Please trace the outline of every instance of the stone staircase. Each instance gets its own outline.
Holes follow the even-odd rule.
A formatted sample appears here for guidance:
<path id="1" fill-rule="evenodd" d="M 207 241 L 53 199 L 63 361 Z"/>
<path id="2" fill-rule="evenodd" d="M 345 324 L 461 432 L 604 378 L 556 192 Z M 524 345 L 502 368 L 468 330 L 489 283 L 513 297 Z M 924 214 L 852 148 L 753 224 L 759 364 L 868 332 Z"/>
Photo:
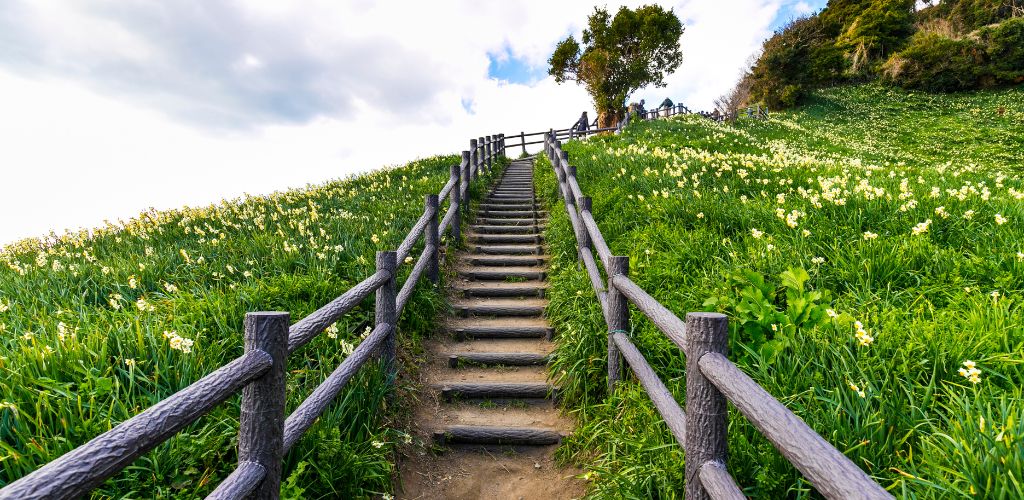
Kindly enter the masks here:
<path id="1" fill-rule="evenodd" d="M 552 402 L 558 391 L 546 381 L 546 361 L 552 347 L 550 341 L 553 330 L 543 316 L 547 301 L 545 297 L 547 260 L 542 234 L 547 216 L 534 197 L 532 160 L 519 160 L 511 163 L 494 189 L 478 206 L 474 223 L 466 230 L 467 250 L 458 256 L 453 315 L 446 325 L 452 339 L 439 354 L 445 358 L 450 372 L 440 375 L 433 385 L 439 392 L 443 405 L 451 405 L 458 417 L 434 431 L 434 440 L 441 444 L 529 445 L 554 445 L 570 430 L 558 416 Z M 509 407 L 519 410 L 517 419 L 502 418 L 499 426 L 493 415 L 498 407 L 505 407 L 502 417 L 507 417 Z M 480 411 L 466 411 L 475 405 Z"/>
<path id="2" fill-rule="evenodd" d="M 451 315 L 443 320 L 448 335 L 436 335 L 424 343 L 426 361 L 420 371 L 421 383 L 427 387 L 415 409 L 416 434 L 437 447 L 408 457 L 400 466 L 401 476 L 397 499 L 437 498 L 469 499 L 514 498 L 568 499 L 582 497 L 585 483 L 577 478 L 580 470 L 554 463 L 555 445 L 574 427 L 572 420 L 561 414 L 553 402 L 558 390 L 547 381 L 547 362 L 552 349 L 552 329 L 544 317 L 547 262 L 542 234 L 547 219 L 533 195 L 533 159 L 511 161 L 496 186 L 479 205 L 472 225 L 466 228 L 467 247 L 456 256 L 455 278 L 451 283 Z"/>

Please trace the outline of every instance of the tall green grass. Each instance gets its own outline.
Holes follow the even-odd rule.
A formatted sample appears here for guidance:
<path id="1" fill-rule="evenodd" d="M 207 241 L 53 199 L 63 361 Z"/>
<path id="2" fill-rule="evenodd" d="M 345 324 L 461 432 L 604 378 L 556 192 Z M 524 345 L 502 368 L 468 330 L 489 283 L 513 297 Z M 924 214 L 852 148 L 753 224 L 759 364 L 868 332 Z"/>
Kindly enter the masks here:
<path id="1" fill-rule="evenodd" d="M 594 215 L 614 254 L 629 256 L 631 278 L 673 311 L 719 310 L 730 315 L 730 359 L 894 494 L 914 498 L 980 497 L 1017 499 L 1024 495 L 1024 400 L 1024 311 L 1021 307 L 1024 284 L 1024 89 L 945 96 L 901 92 L 874 85 L 821 90 L 806 107 L 761 121 L 718 124 L 693 116 L 631 126 L 624 134 L 564 144 L 584 192 L 594 198 Z M 681 498 L 685 457 L 639 387 L 628 383 L 609 397 L 605 392 L 606 347 L 604 322 L 583 271 L 577 267 L 574 238 L 563 208 L 555 206 L 548 235 L 553 255 L 550 314 L 560 337 L 553 375 L 561 377 L 566 403 L 582 425 L 559 453 L 588 469 L 592 496 L 612 498 Z M 729 468 L 749 496 L 764 498 L 817 496 L 811 487 L 744 418 L 733 410 L 729 427 Z M 680 402 L 685 400 L 685 358 L 655 327 L 634 310 L 633 339 Z M 548 163 L 541 158 L 537 169 L 545 199 L 556 204 L 555 183 Z M 970 365 L 981 372 L 972 382 Z"/>
<path id="2" fill-rule="evenodd" d="M 396 248 L 423 211 L 424 194 L 437 193 L 448 179 L 449 165 L 459 162 L 456 156 L 439 156 L 334 182 L 263 196 L 228 200 L 206 207 L 144 213 L 130 221 L 121 221 L 90 231 L 16 243 L 0 252 L 0 458 L 0 487 L 17 479 L 172 394 L 242 353 L 242 320 L 248 310 L 288 310 L 295 322 L 373 273 L 375 251 Z M 403 398 L 390 397 L 380 369 L 371 363 L 358 375 L 286 458 L 285 495 L 313 498 L 364 497 L 390 491 L 394 449 L 410 438 L 399 428 Z M 190 498 L 205 495 L 234 468 L 238 413 L 237 396 L 100 486 L 93 497 L 159 497 Z M 292 409 L 340 363 L 373 322 L 372 297 L 288 359 L 288 412 Z M 430 332 L 443 297 L 429 285 L 421 284 L 404 312 L 398 336 L 412 353 L 421 335 Z M 407 381 L 399 380 L 399 391 L 411 391 Z M 411 267 L 405 265 L 399 282 Z"/>

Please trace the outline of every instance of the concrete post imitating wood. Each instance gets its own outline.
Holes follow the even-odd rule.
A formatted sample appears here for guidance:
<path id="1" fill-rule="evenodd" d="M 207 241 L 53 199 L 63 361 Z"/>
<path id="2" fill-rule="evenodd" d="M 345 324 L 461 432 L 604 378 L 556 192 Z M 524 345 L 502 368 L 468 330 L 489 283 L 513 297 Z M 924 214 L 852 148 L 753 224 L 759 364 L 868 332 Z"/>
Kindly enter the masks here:
<path id="1" fill-rule="evenodd" d="M 461 174 L 463 169 L 462 165 L 468 164 L 469 151 L 462 151 L 462 161 L 461 165 L 452 165 L 450 174 L 455 180 L 455 187 L 450 194 L 451 198 L 451 202 L 455 207 L 454 214 L 452 217 L 450 233 L 452 246 L 457 246 L 461 240 L 461 213 L 462 209 L 461 192 L 460 183 L 461 185 Z"/>
<path id="2" fill-rule="evenodd" d="M 436 285 L 439 281 L 439 247 L 440 235 L 438 234 L 439 206 L 438 194 L 428 194 L 425 198 L 425 210 L 433 212 L 433 215 L 429 217 L 424 236 L 425 246 L 429 252 L 427 256 L 428 262 L 425 272 L 428 279 Z"/>
<path id="3" fill-rule="evenodd" d="M 488 172 L 491 170 L 493 162 L 492 153 L 493 155 L 493 146 L 494 136 L 486 136 L 485 150 L 486 160 L 486 168 Z"/>
<path id="4" fill-rule="evenodd" d="M 699 359 L 707 353 L 727 355 L 728 339 L 727 317 L 723 314 L 699 312 L 686 314 L 686 405 L 687 427 L 685 447 L 685 492 L 687 500 L 710 500 L 700 480 L 699 470 L 706 462 L 715 462 L 724 466 L 727 461 L 727 399 L 702 373 L 699 366 Z"/>
<path id="5" fill-rule="evenodd" d="M 608 392 L 610 397 L 617 383 L 622 379 L 622 359 L 613 337 L 614 333 L 621 332 L 629 336 L 629 317 L 628 300 L 614 285 L 611 281 L 612 277 L 618 275 L 628 275 L 629 267 L 629 258 L 625 256 L 612 256 L 609 260 L 606 271 L 609 279 L 607 285 L 607 297 L 608 315 L 607 319 L 608 333 Z"/>
<path id="6" fill-rule="evenodd" d="M 478 139 L 470 139 L 470 156 L 469 170 L 468 174 L 465 178 L 466 182 L 470 182 L 476 178 L 475 172 L 479 161 L 479 156 Z"/>
<path id="7" fill-rule="evenodd" d="M 286 364 L 290 316 L 289 312 L 255 312 L 246 314 L 244 321 L 244 347 L 246 352 L 260 350 L 270 355 L 274 362 L 267 372 L 244 387 L 242 393 L 240 417 L 238 453 L 238 464 L 256 463 L 264 468 L 265 474 L 250 498 L 275 500 L 279 498 L 282 469 L 286 394 Z"/>
<path id="8" fill-rule="evenodd" d="M 521 139 L 522 150 L 522 154 L 525 155 L 527 154 L 525 135 L 525 131 L 521 131 L 520 137 Z"/>
<path id="9" fill-rule="evenodd" d="M 473 165 L 476 160 L 476 153 L 475 140 L 471 140 L 471 147 L 468 157 L 464 151 L 462 162 L 461 180 L 463 187 L 460 200 L 463 203 L 460 205 L 462 212 L 468 216 L 469 212 L 469 187 L 472 180 L 471 172 L 473 168 Z"/>
<path id="10" fill-rule="evenodd" d="M 375 315 L 375 324 L 378 328 L 382 324 L 390 325 L 390 330 L 382 344 L 381 349 L 384 365 L 389 381 L 393 381 L 397 371 L 397 350 L 396 333 L 397 329 L 396 298 L 396 281 L 397 255 L 396 251 L 379 251 L 376 255 L 376 265 L 377 271 L 384 271 L 390 273 L 390 278 L 376 290 Z"/>
<path id="11" fill-rule="evenodd" d="M 592 245 L 589 233 L 586 228 L 585 224 L 581 223 L 578 231 L 576 235 L 579 255 L 582 260 L 582 254 L 591 252 Z M 592 199 L 589 197 L 581 197 L 578 201 L 579 209 L 582 217 L 582 212 L 592 212 Z"/>

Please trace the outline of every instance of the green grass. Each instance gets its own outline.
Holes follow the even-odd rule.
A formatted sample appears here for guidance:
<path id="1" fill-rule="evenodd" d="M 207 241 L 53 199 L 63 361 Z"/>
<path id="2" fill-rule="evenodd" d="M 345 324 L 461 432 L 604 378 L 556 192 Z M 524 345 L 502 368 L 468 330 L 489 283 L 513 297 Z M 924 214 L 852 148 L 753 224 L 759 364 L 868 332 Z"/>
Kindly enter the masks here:
<path id="1" fill-rule="evenodd" d="M 679 316 L 688 311 L 717 310 L 730 315 L 730 359 L 896 496 L 919 498 L 977 497 L 1017 499 L 1024 495 L 1024 309 L 1024 181 L 1024 89 L 941 96 L 904 92 L 871 85 L 820 90 L 808 106 L 761 121 L 741 120 L 734 125 L 718 124 L 694 116 L 633 125 L 622 136 L 605 136 L 564 145 L 584 193 L 594 198 L 594 215 L 614 254 L 630 256 L 630 277 Z M 605 325 L 585 274 L 576 265 L 575 241 L 563 208 L 553 206 L 548 238 L 553 256 L 549 314 L 560 335 L 553 375 L 560 378 L 565 403 L 581 424 L 559 454 L 587 468 L 591 495 L 601 498 L 682 498 L 684 456 L 639 386 L 629 382 L 607 397 Z M 728 467 L 748 496 L 765 498 L 817 496 L 811 487 L 743 417 L 730 411 Z M 679 401 L 684 401 L 685 357 L 635 309 L 631 336 Z M 550 203 L 557 198 L 549 163 L 538 160 L 538 190 Z M 978 384 L 958 372 L 970 359 L 980 371 Z"/>
<path id="2" fill-rule="evenodd" d="M 441 156 L 326 184 L 259 197 L 230 200 L 206 207 L 147 213 L 91 231 L 13 244 L 0 253 L 0 468 L 0 487 L 17 479 L 181 389 L 242 353 L 242 319 L 248 310 L 289 310 L 295 322 L 373 273 L 375 251 L 395 248 L 422 213 L 424 194 L 439 192 L 458 156 Z M 360 373 L 285 459 L 286 494 L 315 498 L 359 498 L 391 491 L 394 448 L 409 437 L 400 431 L 403 397 L 391 397 L 379 368 L 372 363 Z M 106 482 L 94 492 L 93 497 L 195 497 L 205 495 L 235 467 L 238 412 L 237 396 Z M 373 297 L 288 359 L 288 412 L 306 397 L 347 355 L 373 322 Z M 415 354 L 419 337 L 431 331 L 444 298 L 431 287 L 421 283 L 402 316 L 399 336 L 408 352 Z M 399 391 L 415 390 L 407 379 L 399 379 Z M 411 266 L 401 269 L 400 284 Z"/>

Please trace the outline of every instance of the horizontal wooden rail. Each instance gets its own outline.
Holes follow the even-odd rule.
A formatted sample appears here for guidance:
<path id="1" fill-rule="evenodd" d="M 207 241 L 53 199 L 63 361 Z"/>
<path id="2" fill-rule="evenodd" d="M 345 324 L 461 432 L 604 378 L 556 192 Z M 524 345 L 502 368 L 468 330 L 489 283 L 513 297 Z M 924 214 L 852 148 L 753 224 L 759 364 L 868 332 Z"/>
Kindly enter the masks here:
<path id="1" fill-rule="evenodd" d="M 429 256 L 438 250 L 433 246 L 427 246 L 416 262 L 413 268 L 398 294 L 396 301 L 396 306 L 397 314 L 400 315 L 409 299 L 417 283 L 430 262 Z"/>
<path id="2" fill-rule="evenodd" d="M 847 457 L 841 453 L 724 356 L 716 353 L 707 353 L 698 360 L 700 370 L 726 397 L 815 487 L 823 495 L 829 498 L 845 499 L 850 498 L 885 499 L 893 498 Z"/>
<path id="3" fill-rule="evenodd" d="M 685 323 L 677 316 L 626 276 L 618 275 L 610 278 L 610 282 L 619 290 L 675 344 L 681 349 L 685 349 L 686 341 L 686 330 Z"/>
<path id="4" fill-rule="evenodd" d="M 616 332 L 612 336 L 619 351 L 626 360 L 632 371 L 641 383 L 649 397 L 681 447 L 685 447 L 686 429 L 686 415 L 671 393 L 635 346 L 623 332 Z"/>
<path id="5" fill-rule="evenodd" d="M 377 326 L 353 351 L 288 417 L 285 422 L 284 439 L 284 446 L 285 454 L 300 439 L 302 434 L 308 429 L 334 399 L 348 381 L 365 363 L 383 342 L 395 326 L 386 324 Z"/>
<path id="6" fill-rule="evenodd" d="M 250 351 L 128 420 L 1 489 L 0 499 L 34 499 L 75 498 L 83 496 L 107 478 L 117 473 L 136 459 L 165 441 L 187 425 L 191 424 L 237 392 L 248 382 L 264 373 L 273 363 L 271 356 L 264 351 Z"/>
<path id="7" fill-rule="evenodd" d="M 259 463 L 246 461 L 242 463 L 226 478 L 217 487 L 211 494 L 206 497 L 207 500 L 229 500 L 249 498 L 263 479 L 266 474 L 266 468 Z"/>
<path id="8" fill-rule="evenodd" d="M 412 248 L 422 235 L 425 228 L 432 217 L 436 216 L 436 212 L 429 210 L 425 210 L 408 234 L 396 250 L 397 254 L 397 261 L 401 264 L 408 255 Z"/>
<path id="9" fill-rule="evenodd" d="M 289 354 L 306 344 L 343 316 L 354 308 L 384 283 L 391 278 L 390 274 L 383 272 L 376 272 L 353 287 L 326 305 L 292 325 L 289 329 L 289 335 L 288 350 Z"/>
<path id="10" fill-rule="evenodd" d="M 705 490 L 710 497 L 715 500 L 744 500 L 747 498 L 727 470 L 725 464 L 715 461 L 706 461 L 699 469 L 699 478 L 702 485 Z"/>

